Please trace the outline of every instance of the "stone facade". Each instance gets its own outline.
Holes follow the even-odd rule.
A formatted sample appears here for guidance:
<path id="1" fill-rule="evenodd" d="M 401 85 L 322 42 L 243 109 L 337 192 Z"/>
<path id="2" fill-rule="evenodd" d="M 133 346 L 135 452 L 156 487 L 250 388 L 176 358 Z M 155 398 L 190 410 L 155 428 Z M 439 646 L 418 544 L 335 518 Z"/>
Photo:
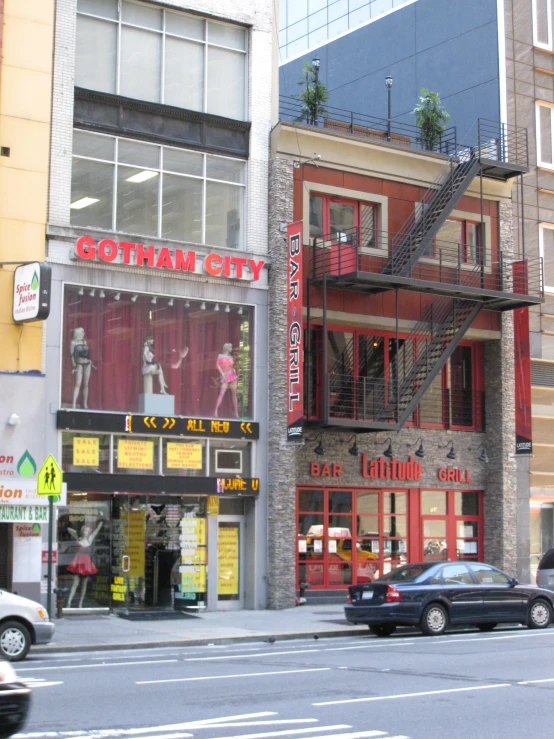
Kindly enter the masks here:
<path id="1" fill-rule="evenodd" d="M 286 383 L 287 379 L 283 361 L 287 350 L 287 233 L 280 228 L 293 221 L 293 166 L 291 161 L 278 159 L 270 161 L 269 213 L 269 253 L 271 264 L 269 283 L 269 396 L 271 400 L 269 411 L 268 430 L 268 607 L 277 609 L 295 606 L 296 501 L 296 464 L 297 448 L 287 443 Z"/>

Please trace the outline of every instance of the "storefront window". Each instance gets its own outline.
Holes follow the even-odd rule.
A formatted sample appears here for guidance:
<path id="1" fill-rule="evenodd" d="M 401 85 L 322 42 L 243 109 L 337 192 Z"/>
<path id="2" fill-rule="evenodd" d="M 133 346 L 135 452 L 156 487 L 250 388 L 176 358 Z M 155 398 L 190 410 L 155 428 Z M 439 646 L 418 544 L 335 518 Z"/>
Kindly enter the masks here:
<path id="1" fill-rule="evenodd" d="M 246 163 L 242 160 L 229 158 L 75 130 L 73 144 L 71 207 L 71 224 L 80 227 L 90 227 L 240 250 L 244 244 L 244 202 L 246 186 Z"/>
<path id="2" fill-rule="evenodd" d="M 110 593 L 111 521 L 109 496 L 96 494 L 80 493 L 68 493 L 68 506 L 59 507 L 58 516 L 58 562 L 57 566 L 58 586 L 63 592 L 65 607 L 110 607 Z"/>
<path id="3" fill-rule="evenodd" d="M 123 412 L 142 412 L 147 394 L 155 401 L 163 393 L 174 411 L 160 414 L 198 417 L 251 418 L 253 375 L 253 309 L 203 301 L 193 301 L 66 285 L 64 296 L 64 326 L 62 356 L 62 407 Z"/>
<path id="4" fill-rule="evenodd" d="M 421 515 L 445 515 L 447 512 L 447 496 L 445 491 L 422 491 L 421 498 Z"/>
<path id="5" fill-rule="evenodd" d="M 110 436 L 79 433 L 63 433 L 62 438 L 62 467 L 64 471 L 81 473 L 94 472 L 110 473 Z"/>
<path id="6" fill-rule="evenodd" d="M 206 465 L 206 442 L 201 440 L 176 440 L 163 438 L 162 471 L 163 475 L 195 477 L 207 476 Z"/>
<path id="7" fill-rule="evenodd" d="M 238 475 L 244 477 L 251 477 L 251 444 L 247 442 L 235 441 L 230 442 L 215 440 L 210 440 L 210 476 L 215 477 L 222 476 L 226 477 Z"/>
<path id="8" fill-rule="evenodd" d="M 131 438 L 123 436 L 114 436 L 114 472 L 127 474 L 138 475 L 142 474 L 147 475 L 159 474 L 159 438 L 154 437 L 150 438 L 146 437 L 141 437 Z"/>

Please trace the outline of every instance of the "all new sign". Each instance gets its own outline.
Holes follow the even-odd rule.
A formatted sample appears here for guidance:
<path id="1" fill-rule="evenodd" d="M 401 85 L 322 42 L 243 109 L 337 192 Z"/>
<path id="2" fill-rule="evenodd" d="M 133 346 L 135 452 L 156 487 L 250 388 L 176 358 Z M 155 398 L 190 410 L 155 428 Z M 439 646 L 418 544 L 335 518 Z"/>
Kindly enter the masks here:
<path id="1" fill-rule="evenodd" d="M 13 305 L 12 314 L 13 320 L 19 323 L 40 320 L 44 320 L 48 317 L 50 310 L 51 269 L 49 265 L 37 262 L 33 262 L 17 267 L 14 273 Z"/>

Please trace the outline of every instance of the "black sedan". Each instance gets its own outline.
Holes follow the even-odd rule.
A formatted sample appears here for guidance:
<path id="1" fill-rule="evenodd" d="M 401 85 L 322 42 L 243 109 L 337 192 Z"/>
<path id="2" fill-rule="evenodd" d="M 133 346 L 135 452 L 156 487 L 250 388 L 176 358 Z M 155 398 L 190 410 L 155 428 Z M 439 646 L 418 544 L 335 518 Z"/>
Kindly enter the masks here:
<path id="1" fill-rule="evenodd" d="M 6 739 L 23 728 L 29 711 L 31 695 L 31 690 L 23 684 L 17 681 L 17 676 L 12 666 L 7 662 L 0 660 L 0 739 Z"/>
<path id="2" fill-rule="evenodd" d="M 349 604 L 345 608 L 346 619 L 353 624 L 365 623 L 376 636 L 390 636 L 399 625 L 418 626 L 426 636 L 441 635 L 449 625 L 474 625 L 482 631 L 491 631 L 498 623 L 520 623 L 536 629 L 547 628 L 551 622 L 554 610 L 554 592 L 529 585 L 523 586 L 514 578 L 487 564 L 460 561 L 452 562 L 412 564 L 400 567 L 371 583 L 349 587 Z"/>

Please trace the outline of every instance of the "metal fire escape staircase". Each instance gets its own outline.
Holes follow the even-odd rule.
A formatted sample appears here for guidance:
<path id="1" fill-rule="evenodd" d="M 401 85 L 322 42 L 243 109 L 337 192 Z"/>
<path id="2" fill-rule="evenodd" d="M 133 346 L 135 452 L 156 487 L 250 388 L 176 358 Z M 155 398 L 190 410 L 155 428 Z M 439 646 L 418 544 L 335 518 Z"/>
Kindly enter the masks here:
<path id="1" fill-rule="evenodd" d="M 477 175 L 505 181 L 527 171 L 527 141 L 521 142 L 521 132 L 509 133 L 507 127 L 494 123 L 492 136 L 486 122 L 479 122 L 479 142 L 476 148 L 463 148 L 449 162 L 446 170 L 426 193 L 399 233 L 390 237 L 389 257 L 382 270 L 367 266 L 363 233 L 330 235 L 313 244 L 311 284 L 323 286 L 323 330 L 326 337 L 327 287 L 371 293 L 402 289 L 432 293 L 437 296 L 407 337 L 397 341 L 386 372 L 382 377 L 359 376 L 355 366 L 353 340 L 348 344 L 327 375 L 327 347 L 324 339 L 324 398 L 322 424 L 364 429 L 400 429 L 407 422 L 483 307 L 502 310 L 543 302 L 541 261 L 530 270 L 530 260 L 505 265 L 501 254 L 499 264 L 485 269 L 485 247 L 481 246 L 477 264 L 473 269 L 460 259 L 460 245 L 456 245 L 457 263 L 452 270 L 448 250 L 441 251 L 438 265 L 434 248 L 437 234 Z M 507 149 L 509 134 L 512 157 L 509 164 Z M 418 266 L 423 257 L 425 264 Z"/>
<path id="2" fill-rule="evenodd" d="M 391 258 L 383 270 L 383 275 L 405 276 L 409 275 L 414 265 L 418 263 L 420 258 L 425 255 L 437 234 L 479 171 L 481 165 L 479 159 L 474 156 L 472 152 L 465 152 L 465 159 L 456 163 L 452 158 L 446 172 L 442 174 L 435 186 L 427 190 L 419 207 L 405 223 L 400 232 L 393 237 L 391 245 Z"/>

